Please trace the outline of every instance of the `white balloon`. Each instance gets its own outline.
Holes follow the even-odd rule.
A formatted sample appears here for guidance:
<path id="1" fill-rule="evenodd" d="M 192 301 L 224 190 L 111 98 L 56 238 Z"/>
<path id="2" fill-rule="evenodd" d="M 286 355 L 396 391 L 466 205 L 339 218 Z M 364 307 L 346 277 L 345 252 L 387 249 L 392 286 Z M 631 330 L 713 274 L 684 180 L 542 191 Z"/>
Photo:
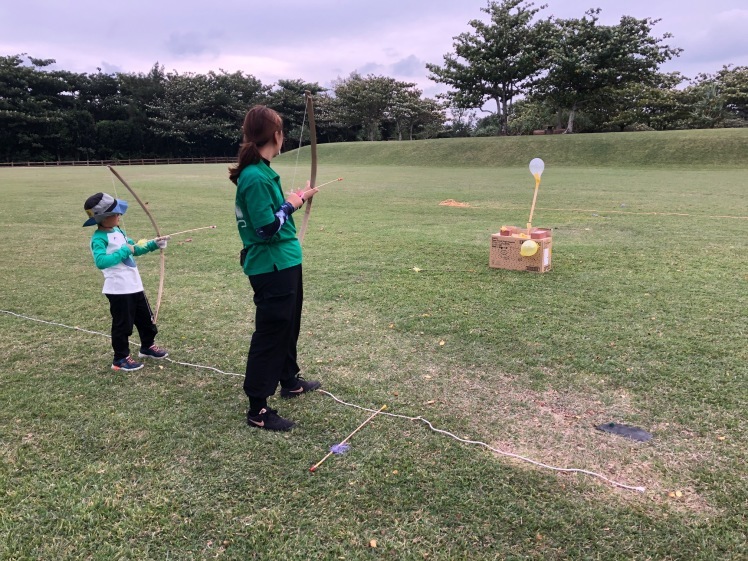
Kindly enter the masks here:
<path id="1" fill-rule="evenodd" d="M 535 158 L 530 162 L 529 167 L 530 171 L 533 176 L 538 177 L 543 174 L 544 168 L 544 161 L 539 158 Z"/>

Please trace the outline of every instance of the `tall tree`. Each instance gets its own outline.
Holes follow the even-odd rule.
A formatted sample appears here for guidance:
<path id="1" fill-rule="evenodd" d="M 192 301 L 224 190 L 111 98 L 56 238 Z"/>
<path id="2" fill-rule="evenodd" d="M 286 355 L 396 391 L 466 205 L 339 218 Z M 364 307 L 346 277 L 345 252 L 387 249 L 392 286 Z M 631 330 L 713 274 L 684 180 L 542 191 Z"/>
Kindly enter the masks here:
<path id="1" fill-rule="evenodd" d="M 22 54 L 0 57 L 0 152 L 6 161 L 19 160 L 56 160 L 77 157 L 75 142 L 79 129 L 85 129 L 85 123 L 79 120 L 80 115 L 70 115 L 75 108 L 78 87 L 82 76 L 65 71 L 54 71 L 47 68 L 55 63 L 55 59 L 39 59 Z"/>
<path id="2" fill-rule="evenodd" d="M 280 80 L 269 92 L 267 98 L 267 105 L 276 111 L 282 116 L 284 124 L 284 150 L 299 148 L 302 143 L 309 140 L 309 128 L 304 126 L 306 118 L 306 108 L 305 91 L 310 91 L 314 97 L 325 90 L 317 83 L 308 83 L 297 79 L 295 80 Z M 318 130 L 318 138 L 322 131 Z"/>
<path id="3" fill-rule="evenodd" d="M 435 136 L 443 129 L 445 119 L 443 110 L 440 104 L 434 100 L 422 98 L 422 91 L 410 83 L 396 82 L 391 102 L 387 112 L 388 119 L 394 124 L 399 141 L 405 137 L 409 140 L 413 140 L 416 133 L 427 138 Z"/>
<path id="4" fill-rule="evenodd" d="M 334 97 L 328 94 L 321 94 L 316 97 L 315 102 L 315 116 L 318 142 L 341 142 L 354 141 L 358 138 L 361 130 L 361 126 L 346 119 L 341 110 L 341 103 Z"/>
<path id="5" fill-rule="evenodd" d="M 128 157 L 157 157 L 163 154 L 162 147 L 163 139 L 152 133 L 146 109 L 164 96 L 166 77 L 164 67 L 156 62 L 148 73 L 121 73 L 117 75 L 119 81 L 121 101 L 127 116 L 127 123 L 112 123 L 111 127 L 98 122 L 97 131 L 100 136 L 110 133 L 111 140 L 103 146 L 109 146 L 118 139 L 126 145 L 117 149 L 125 149 Z M 124 127 L 125 131 L 119 132 L 115 129 Z"/>
<path id="6" fill-rule="evenodd" d="M 470 137 L 475 129 L 477 119 L 476 110 L 463 107 L 455 102 L 452 96 L 445 94 L 438 94 L 437 97 L 442 103 L 445 108 L 448 115 L 446 118 L 446 124 L 444 134 L 449 137 Z"/>
<path id="7" fill-rule="evenodd" d="M 744 121 L 748 121 L 748 66 L 741 66 L 733 68 L 726 66 L 716 73 L 716 78 L 721 87 L 727 110 L 730 111 L 734 118 Z"/>
<path id="8" fill-rule="evenodd" d="M 683 92 L 676 87 L 685 79 L 679 73 L 658 74 L 649 82 L 630 82 L 621 87 L 609 88 L 603 98 L 602 103 L 591 112 L 597 116 L 600 130 L 663 130 L 681 127 L 688 115 L 688 111 Z"/>
<path id="9" fill-rule="evenodd" d="M 533 9 L 534 3 L 523 0 L 505 0 L 501 2 L 489 2 L 487 7 L 480 10 L 489 15 L 489 23 L 476 19 L 469 22 L 475 33 L 462 33 L 454 38 L 454 52 L 443 56 L 445 65 L 427 64 L 427 69 L 431 72 L 430 79 L 453 88 L 451 95 L 455 105 L 465 108 L 482 108 L 486 102 L 493 101 L 496 105 L 496 114 L 499 118 L 501 134 L 506 134 L 507 118 L 512 100 L 519 94 L 523 92 L 528 81 L 540 73 L 542 61 L 552 38 L 553 27 L 549 21 L 532 22 L 535 16 L 545 5 Z"/>
<path id="10" fill-rule="evenodd" d="M 89 157 L 112 158 L 127 158 L 136 156 L 132 139 L 135 133 L 133 126 L 128 121 L 127 99 L 121 94 L 121 74 L 106 74 L 97 69 L 97 73 L 86 75 L 77 95 L 78 106 L 89 115 L 94 131 L 94 140 L 91 147 L 82 147 L 81 151 L 87 152 Z"/>
<path id="11" fill-rule="evenodd" d="M 652 27 L 659 21 L 648 18 L 638 19 L 624 15 L 617 26 L 598 25 L 600 9 L 593 9 L 580 19 L 557 19 L 558 35 L 549 51 L 547 59 L 547 72 L 535 83 L 534 92 L 536 96 L 552 102 L 560 109 L 569 110 L 566 132 L 573 132 L 575 115 L 578 110 L 600 100 L 607 90 L 624 87 L 632 83 L 655 84 L 659 76 L 658 71 L 660 65 L 678 55 L 683 50 L 662 44 L 663 40 L 672 36 L 666 33 L 661 39 L 651 36 Z"/>
<path id="12" fill-rule="evenodd" d="M 361 127 L 364 137 L 370 141 L 374 141 L 380 136 L 382 123 L 388 119 L 388 113 L 391 109 L 396 92 L 402 88 L 414 87 L 415 84 L 399 82 L 395 79 L 383 76 L 368 75 L 364 77 L 354 71 L 347 79 L 340 80 L 334 83 L 334 90 L 337 110 L 341 121 L 347 125 Z"/>
<path id="13" fill-rule="evenodd" d="M 254 77 L 238 72 L 230 74 L 223 72 L 217 74 L 211 71 L 207 75 L 193 74 L 167 74 L 163 95 L 147 106 L 151 132 L 165 140 L 168 154 L 197 156 L 212 155 L 228 155 L 234 152 L 239 136 L 239 126 L 248 107 L 265 99 L 266 88 Z"/>
<path id="14" fill-rule="evenodd" d="M 748 67 L 744 66 L 735 67 L 725 66 L 715 74 L 699 74 L 685 90 L 693 107 L 692 115 L 696 121 L 696 125 L 712 127 L 733 126 L 748 126 Z"/>

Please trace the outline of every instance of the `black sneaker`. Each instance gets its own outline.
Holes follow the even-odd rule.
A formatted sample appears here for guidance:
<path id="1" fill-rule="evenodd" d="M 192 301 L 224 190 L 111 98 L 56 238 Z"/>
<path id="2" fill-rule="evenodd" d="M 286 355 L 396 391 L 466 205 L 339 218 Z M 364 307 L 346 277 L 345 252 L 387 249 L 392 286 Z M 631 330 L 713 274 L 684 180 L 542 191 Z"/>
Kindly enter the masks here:
<path id="1" fill-rule="evenodd" d="M 142 357 L 148 357 L 157 359 L 161 359 L 167 357 L 168 353 L 165 349 L 161 348 L 154 344 L 147 348 L 141 348 L 138 354 L 139 358 Z"/>
<path id="2" fill-rule="evenodd" d="M 135 371 L 140 369 L 144 367 L 144 363 L 137 362 L 132 359 L 130 355 L 124 358 L 113 362 L 111 369 L 117 371 L 121 370 L 126 371 Z"/>
<path id="3" fill-rule="evenodd" d="M 280 397 L 287 399 L 294 398 L 317 389 L 321 386 L 321 383 L 317 381 L 308 381 L 300 376 L 297 379 L 298 384 L 296 388 L 293 389 L 281 388 Z"/>
<path id="4" fill-rule="evenodd" d="M 247 424 L 250 426 L 275 431 L 287 431 L 294 427 L 295 423 L 289 420 L 283 418 L 278 415 L 276 410 L 268 408 L 263 408 L 258 415 L 252 416 L 247 412 Z"/>

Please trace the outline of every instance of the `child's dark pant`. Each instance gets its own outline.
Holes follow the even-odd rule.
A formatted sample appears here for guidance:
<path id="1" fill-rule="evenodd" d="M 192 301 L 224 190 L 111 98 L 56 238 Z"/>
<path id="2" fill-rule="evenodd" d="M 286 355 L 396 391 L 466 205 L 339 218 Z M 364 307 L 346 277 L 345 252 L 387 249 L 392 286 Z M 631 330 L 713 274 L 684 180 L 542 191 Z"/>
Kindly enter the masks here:
<path id="1" fill-rule="evenodd" d="M 254 293 L 254 302 L 256 306 L 255 329 L 251 339 L 243 388 L 248 398 L 264 399 L 274 394 L 280 381 L 282 387 L 293 388 L 298 386 L 296 378 L 300 370 L 297 361 L 297 343 L 299 335 L 303 297 L 302 274 L 301 264 L 289 268 L 262 274 L 248 276 Z"/>
<path id="2" fill-rule="evenodd" d="M 110 304 L 110 310 L 112 317 L 112 346 L 114 350 L 114 362 L 130 355 L 129 344 L 128 340 L 133 331 L 133 325 L 138 331 L 142 348 L 147 348 L 154 344 L 155 339 L 158 329 L 152 320 L 153 314 L 143 291 L 131 294 L 106 294 Z"/>

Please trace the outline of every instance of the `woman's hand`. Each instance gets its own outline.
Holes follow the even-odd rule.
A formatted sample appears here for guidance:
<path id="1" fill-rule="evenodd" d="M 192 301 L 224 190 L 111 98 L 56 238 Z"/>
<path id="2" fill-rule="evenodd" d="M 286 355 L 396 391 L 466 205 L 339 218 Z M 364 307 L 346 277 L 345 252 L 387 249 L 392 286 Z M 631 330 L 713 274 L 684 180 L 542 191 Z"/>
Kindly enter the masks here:
<path id="1" fill-rule="evenodd" d="M 310 199 L 318 192 L 318 188 L 310 188 L 310 181 L 307 181 L 305 188 L 299 190 L 295 193 L 302 199 L 303 203 Z"/>
<path id="2" fill-rule="evenodd" d="M 307 181 L 306 187 L 290 194 L 287 199 L 287 202 L 289 202 L 293 205 L 295 209 L 299 209 L 306 201 L 310 199 L 318 192 L 318 188 L 310 188 L 310 183 L 311 182 Z"/>
<path id="3" fill-rule="evenodd" d="M 295 210 L 298 210 L 304 203 L 303 197 L 299 194 L 301 191 L 296 192 L 291 192 L 287 197 L 286 201 L 292 205 Z"/>

